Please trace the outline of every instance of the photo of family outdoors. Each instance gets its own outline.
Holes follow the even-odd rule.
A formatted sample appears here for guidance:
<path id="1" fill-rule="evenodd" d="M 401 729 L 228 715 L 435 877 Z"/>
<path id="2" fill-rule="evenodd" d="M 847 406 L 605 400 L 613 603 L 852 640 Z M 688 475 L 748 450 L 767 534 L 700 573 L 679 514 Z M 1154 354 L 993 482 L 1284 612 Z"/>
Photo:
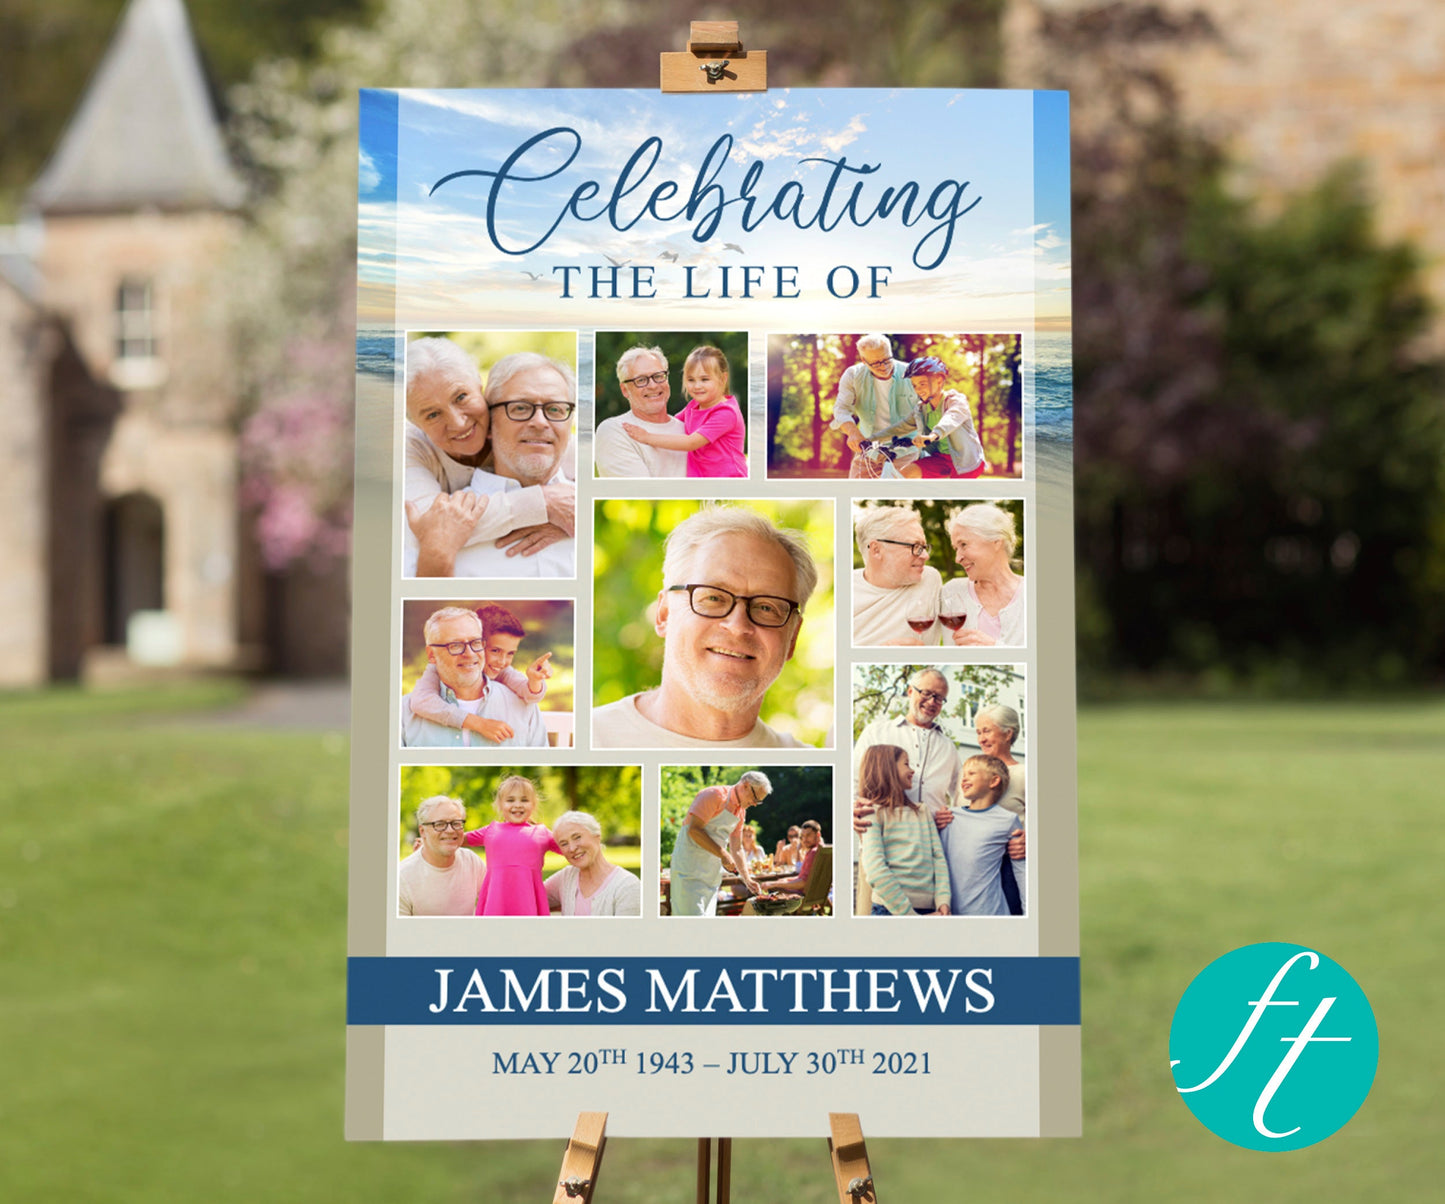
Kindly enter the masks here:
<path id="1" fill-rule="evenodd" d="M 833 772 L 831 766 L 762 766 L 665 766 L 661 767 L 660 915 L 667 916 L 833 915 Z"/>
<path id="2" fill-rule="evenodd" d="M 576 493 L 575 435 L 577 344 L 576 332 L 409 331 L 405 357 L 405 420 L 403 484 L 403 577 L 572 578 L 576 575 L 575 521 Z"/>
<path id="3" fill-rule="evenodd" d="M 593 439 L 594 472 L 598 478 L 745 478 L 749 474 L 746 445 L 749 385 L 748 334 L 731 332 L 628 332 L 598 331 L 595 336 L 594 412 L 596 424 Z"/>
<path id="4" fill-rule="evenodd" d="M 1021 337 L 1016 334 L 867 334 L 769 335 L 767 403 L 769 477 L 931 480 L 1019 479 L 1023 473 L 1023 388 Z"/>
<path id="5" fill-rule="evenodd" d="M 409 917 L 532 916 L 624 917 L 641 915 L 641 768 L 637 766 L 426 766 L 401 767 L 397 915 Z"/>
<path id="6" fill-rule="evenodd" d="M 1023 665 L 857 664 L 853 669 L 854 902 L 855 917 L 923 915 L 981 917 L 1021 916 L 1027 907 L 1026 767 L 1028 748 L 1023 717 L 1027 712 Z"/>

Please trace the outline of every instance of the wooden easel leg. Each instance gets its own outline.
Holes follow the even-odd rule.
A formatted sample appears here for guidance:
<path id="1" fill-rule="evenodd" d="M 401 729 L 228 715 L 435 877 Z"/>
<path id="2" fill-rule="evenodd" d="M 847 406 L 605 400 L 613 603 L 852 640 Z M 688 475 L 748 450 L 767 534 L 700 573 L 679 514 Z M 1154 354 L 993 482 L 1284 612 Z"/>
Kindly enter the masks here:
<path id="1" fill-rule="evenodd" d="M 591 1204 L 606 1143 L 605 1129 L 608 1114 L 604 1112 L 581 1112 L 578 1117 L 573 1135 L 565 1150 L 558 1184 L 553 1199 L 553 1204 Z"/>
<path id="2" fill-rule="evenodd" d="M 711 1138 L 700 1138 L 698 1142 L 697 1171 L 697 1183 L 696 1198 L 697 1204 L 709 1204 L 710 1186 Z"/>
<path id="3" fill-rule="evenodd" d="M 877 1199 L 858 1115 L 849 1113 L 829 1113 L 830 1136 L 829 1145 L 839 1196 L 840 1204 L 876 1204 Z"/>
<path id="4" fill-rule="evenodd" d="M 731 1154 L 732 1138 L 718 1138 L 718 1164 L 716 1204 L 730 1204 Z"/>

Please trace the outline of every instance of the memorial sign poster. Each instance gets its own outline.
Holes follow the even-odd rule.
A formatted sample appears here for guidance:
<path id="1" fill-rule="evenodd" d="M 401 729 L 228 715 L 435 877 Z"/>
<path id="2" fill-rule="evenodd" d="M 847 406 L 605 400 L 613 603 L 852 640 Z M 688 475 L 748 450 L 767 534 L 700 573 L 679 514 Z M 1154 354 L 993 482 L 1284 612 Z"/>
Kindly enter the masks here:
<path id="1" fill-rule="evenodd" d="M 359 1140 L 565 1137 L 580 1110 L 608 1111 L 614 1136 L 823 1135 L 829 1110 L 856 1111 L 869 1136 L 1055 1136 L 1080 1130 L 1072 529 L 1068 123 L 1065 95 L 1015 91 L 785 91 L 717 96 L 608 91 L 364 91 L 361 96 L 347 1132 Z"/>

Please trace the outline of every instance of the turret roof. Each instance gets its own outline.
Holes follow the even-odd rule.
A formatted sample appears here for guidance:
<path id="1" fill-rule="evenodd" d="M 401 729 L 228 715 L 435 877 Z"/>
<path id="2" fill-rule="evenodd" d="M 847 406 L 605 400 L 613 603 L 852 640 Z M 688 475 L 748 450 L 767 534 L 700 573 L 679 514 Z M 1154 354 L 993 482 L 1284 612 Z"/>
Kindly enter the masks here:
<path id="1" fill-rule="evenodd" d="M 30 193 L 30 201 L 44 213 L 127 210 L 151 206 L 170 209 L 235 208 L 243 199 L 244 187 L 225 152 L 216 112 L 182 0 L 130 0 L 112 40 L 54 154 Z"/>

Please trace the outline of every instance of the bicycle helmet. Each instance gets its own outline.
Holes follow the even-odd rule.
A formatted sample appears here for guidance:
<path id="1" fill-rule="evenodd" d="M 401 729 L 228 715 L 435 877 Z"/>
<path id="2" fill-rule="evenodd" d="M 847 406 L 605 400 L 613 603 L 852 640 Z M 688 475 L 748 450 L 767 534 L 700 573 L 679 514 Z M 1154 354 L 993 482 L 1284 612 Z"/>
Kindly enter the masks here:
<path id="1" fill-rule="evenodd" d="M 923 375 L 935 375 L 948 376 L 948 370 L 941 359 L 935 356 L 924 356 L 913 359 L 908 365 L 904 374 L 905 378 Z"/>

